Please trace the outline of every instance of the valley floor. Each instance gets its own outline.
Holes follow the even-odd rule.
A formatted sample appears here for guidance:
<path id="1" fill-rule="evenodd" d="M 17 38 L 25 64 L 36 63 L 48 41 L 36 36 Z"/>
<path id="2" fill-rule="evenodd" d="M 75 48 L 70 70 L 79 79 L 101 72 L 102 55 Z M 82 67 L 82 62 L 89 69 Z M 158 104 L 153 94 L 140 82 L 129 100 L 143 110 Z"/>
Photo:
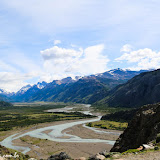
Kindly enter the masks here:
<path id="1" fill-rule="evenodd" d="M 105 143 L 79 143 L 57 142 L 35 138 L 29 136 L 25 136 L 13 141 L 14 145 L 22 146 L 26 146 L 32 148 L 30 149 L 32 150 L 27 153 L 30 157 L 34 157 L 38 159 L 42 158 L 46 159 L 48 157 L 52 154 L 56 154 L 60 152 L 65 152 L 73 158 L 86 157 L 88 157 L 92 155 L 101 151 L 105 150 L 109 151 L 111 148 L 113 146 Z M 83 138 L 104 139 L 115 140 L 118 136 L 118 131 L 107 130 L 110 132 L 114 132 L 115 134 L 116 135 L 112 134 L 105 133 L 101 134 L 102 133 L 96 133 L 93 131 L 89 129 L 85 128 L 81 125 L 77 126 L 75 126 L 66 130 L 63 131 L 66 132 L 70 132 L 70 134 L 76 135 Z M 26 133 L 35 129 L 41 128 L 49 126 L 53 126 L 56 125 L 70 122 L 74 122 L 74 120 L 70 120 L 66 121 L 63 121 L 48 123 L 39 124 L 30 128 L 22 128 L 24 129 L 18 131 L 18 133 L 22 133 L 20 134 Z M 16 131 L 10 132 L 8 130 L 8 136 L 12 133 L 17 133 Z M 3 137 L 7 137 L 7 133 L 6 135 Z M 63 137 L 61 138 L 65 138 L 67 137 Z"/>
<path id="2" fill-rule="evenodd" d="M 44 139 L 37 138 L 27 135 L 23 136 L 12 141 L 14 146 L 16 146 L 29 147 L 31 150 L 25 154 L 27 154 L 31 157 L 33 157 L 39 159 L 47 159 L 50 155 L 55 154 L 57 154 L 61 152 L 65 152 L 73 158 L 85 157 L 88 158 L 88 157 L 104 150 L 110 151 L 108 150 L 110 150 L 112 146 L 111 144 L 107 144 L 106 140 L 111 140 L 112 142 L 116 140 L 121 132 L 121 131 L 101 129 L 95 129 L 100 131 L 101 132 L 96 132 L 89 127 L 88 128 L 83 125 L 85 124 L 80 124 L 72 127 L 68 127 L 62 131 L 62 134 L 65 133 L 72 135 L 77 136 L 81 139 L 92 139 L 96 139 L 100 141 L 90 142 L 66 142 L 52 141 L 44 138 Z M 68 124 L 66 123 L 85 121 L 87 120 L 86 117 L 81 116 L 77 115 L 80 117 L 75 117 L 73 116 L 74 119 L 67 120 L 62 118 L 63 121 L 58 121 L 41 123 L 14 129 L 6 131 L 1 131 L 0 134 L 0 141 L 12 135 L 16 134 L 21 135 L 40 128 L 49 127 L 49 128 L 40 133 L 45 133 L 47 136 L 51 131 L 50 127 L 62 124 Z M 86 114 L 91 114 L 92 109 L 90 109 L 90 105 L 85 105 L 81 104 L 83 105 L 69 106 L 64 108 L 60 108 L 52 110 L 51 112 L 56 112 L 60 111 L 61 113 L 55 113 L 60 116 L 64 116 L 62 114 L 63 111 L 68 112 L 73 112 L 78 111 L 82 112 Z M 60 139 L 71 138 L 72 140 L 72 137 L 60 136 Z M 70 114 L 71 113 L 67 113 L 65 118 L 69 118 Z M 45 107 L 40 107 L 42 108 L 40 112 L 40 115 Z M 45 116 L 47 113 L 48 115 L 53 114 L 44 112 Z M 84 120 L 82 119 L 80 120 L 79 118 L 85 118 Z M 92 119 L 87 119 L 90 121 L 92 121 Z M 35 113 L 35 110 L 31 112 Z M 98 118 L 93 118 L 96 119 Z"/>

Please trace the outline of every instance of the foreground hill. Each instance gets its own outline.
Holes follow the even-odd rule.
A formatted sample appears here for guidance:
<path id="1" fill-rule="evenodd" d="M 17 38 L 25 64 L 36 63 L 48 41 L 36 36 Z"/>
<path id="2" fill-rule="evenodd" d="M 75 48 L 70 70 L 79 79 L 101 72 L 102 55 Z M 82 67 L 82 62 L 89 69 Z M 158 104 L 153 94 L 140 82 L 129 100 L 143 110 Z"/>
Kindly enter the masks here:
<path id="1" fill-rule="evenodd" d="M 0 101 L 0 109 L 1 109 L 5 108 L 3 109 L 8 108 L 12 108 L 13 106 L 11 103 L 3 101 Z"/>
<path id="2" fill-rule="evenodd" d="M 124 133 L 120 135 L 120 136 L 111 150 L 111 152 L 123 152 L 128 150 L 129 149 L 135 149 L 142 145 L 142 144 L 146 144 L 152 141 L 160 142 L 160 135 L 159 137 L 160 130 L 160 103 L 157 104 L 147 105 L 144 106 L 140 109 L 136 113 L 132 120 L 130 122 L 127 128 L 124 132 Z"/>
<path id="3" fill-rule="evenodd" d="M 28 160 L 30 157 L 27 155 L 25 155 L 15 150 L 9 149 L 5 147 L 0 145 L 0 158 L 1 160 L 5 160 L 10 159 L 11 160 L 15 159 L 24 160 Z M 9 157 L 10 156 L 10 158 L 6 158 Z"/>
<path id="4" fill-rule="evenodd" d="M 97 103 L 100 104 L 101 104 L 112 107 L 138 107 L 147 104 L 151 104 L 155 103 L 160 102 L 160 98 L 159 94 L 160 88 L 160 69 L 157 70 L 148 72 L 141 73 L 130 80 L 126 83 L 118 86 L 114 88 L 114 89 L 110 91 L 109 95 Z"/>

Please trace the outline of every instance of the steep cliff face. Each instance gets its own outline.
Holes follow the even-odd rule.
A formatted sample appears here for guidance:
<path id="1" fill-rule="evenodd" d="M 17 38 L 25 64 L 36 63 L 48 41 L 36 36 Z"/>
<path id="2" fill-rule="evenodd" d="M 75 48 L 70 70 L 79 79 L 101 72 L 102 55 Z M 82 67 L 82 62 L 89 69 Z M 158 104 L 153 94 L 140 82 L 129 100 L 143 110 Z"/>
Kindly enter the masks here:
<path id="1" fill-rule="evenodd" d="M 160 133 L 160 103 L 158 103 L 156 104 L 150 105 L 146 105 L 141 108 L 140 109 L 140 110 L 136 112 L 135 116 L 133 118 L 130 122 L 127 128 L 124 132 L 124 133 L 120 135 L 115 144 L 111 150 L 111 152 L 123 152 L 129 149 L 131 149 L 138 148 L 140 145 L 145 144 L 151 141 L 156 139 L 158 133 Z"/>

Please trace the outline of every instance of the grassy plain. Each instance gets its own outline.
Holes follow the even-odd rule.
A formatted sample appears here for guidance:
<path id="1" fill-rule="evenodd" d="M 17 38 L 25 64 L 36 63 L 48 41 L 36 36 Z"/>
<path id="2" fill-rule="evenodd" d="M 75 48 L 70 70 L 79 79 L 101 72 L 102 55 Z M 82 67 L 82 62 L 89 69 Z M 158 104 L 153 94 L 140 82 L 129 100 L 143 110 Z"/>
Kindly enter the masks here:
<path id="1" fill-rule="evenodd" d="M 117 112 L 121 111 L 132 110 L 130 108 L 116 107 L 107 107 L 104 105 L 92 105 L 91 108 L 96 112 L 100 112 L 104 114 L 108 114 Z"/>
<path id="2" fill-rule="evenodd" d="M 18 127 L 23 127 L 35 124 L 49 122 L 59 121 L 66 120 L 70 120 L 86 118 L 90 118 L 93 116 L 85 115 L 82 113 L 77 112 L 67 113 L 61 112 L 52 113 L 44 112 L 45 110 L 61 108 L 63 108 L 68 105 L 67 104 L 55 103 L 44 103 L 40 102 L 42 103 L 28 103 L 30 104 L 25 103 L 15 104 L 12 106 L 11 106 L 0 108 L 0 131 L 5 131 L 17 128 Z"/>
<path id="3" fill-rule="evenodd" d="M 109 121 L 105 120 L 100 120 L 102 121 L 92 122 L 87 124 L 87 126 L 92 127 L 101 128 L 106 129 L 117 130 L 121 130 L 122 131 L 126 128 L 127 128 L 128 123 L 124 122 Z"/>

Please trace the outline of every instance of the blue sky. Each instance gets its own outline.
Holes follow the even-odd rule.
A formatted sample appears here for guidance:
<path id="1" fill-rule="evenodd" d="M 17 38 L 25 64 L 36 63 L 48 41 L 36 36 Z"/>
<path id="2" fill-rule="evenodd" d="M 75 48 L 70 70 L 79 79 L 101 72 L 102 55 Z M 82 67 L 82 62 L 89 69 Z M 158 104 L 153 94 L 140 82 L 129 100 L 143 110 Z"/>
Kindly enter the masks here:
<path id="1" fill-rule="evenodd" d="M 134 70 L 160 68 L 160 28 L 160 1 L 156 0 L 133 0 L 135 1 L 127 0 L 44 0 L 0 0 L 0 84 L 0 88 L 6 89 L 9 91 L 16 91 L 26 84 L 33 84 L 43 80 L 49 82 L 55 79 L 60 79 L 69 76 L 81 75 L 81 76 L 98 73 L 108 70 L 116 68 L 130 69 Z"/>

